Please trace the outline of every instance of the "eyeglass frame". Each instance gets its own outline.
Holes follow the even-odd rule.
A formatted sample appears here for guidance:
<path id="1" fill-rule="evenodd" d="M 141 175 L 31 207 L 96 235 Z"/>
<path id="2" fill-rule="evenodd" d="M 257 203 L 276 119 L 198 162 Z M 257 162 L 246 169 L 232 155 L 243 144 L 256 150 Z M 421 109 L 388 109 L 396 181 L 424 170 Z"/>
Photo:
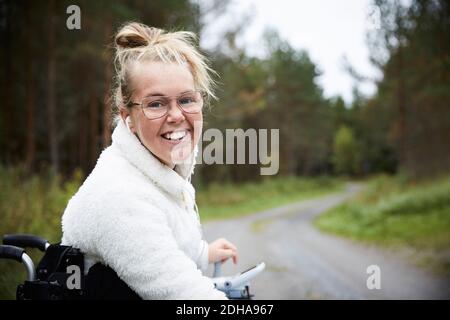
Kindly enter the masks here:
<path id="1" fill-rule="evenodd" d="M 202 100 L 202 103 L 204 103 L 204 98 L 206 97 L 206 93 L 204 91 L 198 90 L 191 90 L 193 91 L 188 91 L 178 95 L 174 96 L 158 95 L 154 95 L 154 97 L 162 98 L 166 98 L 169 102 L 168 106 L 170 106 L 171 101 L 175 98 L 176 102 L 176 105 L 183 113 L 194 114 L 201 112 L 203 109 L 203 104 L 200 110 L 201 111 L 192 112 L 188 112 L 183 109 L 184 108 L 180 106 L 178 102 L 178 98 L 182 97 L 184 95 L 191 93 L 199 93 Z M 167 115 L 169 111 L 169 108 L 167 108 L 166 112 L 162 115 L 158 117 L 154 118 L 150 118 L 145 114 L 143 105 L 143 101 L 148 98 L 153 96 L 147 96 L 143 98 L 142 99 L 140 103 L 129 101 L 127 105 L 131 107 L 138 105 L 141 107 L 141 110 L 145 117 L 150 120 L 154 120 L 159 119 Z"/>

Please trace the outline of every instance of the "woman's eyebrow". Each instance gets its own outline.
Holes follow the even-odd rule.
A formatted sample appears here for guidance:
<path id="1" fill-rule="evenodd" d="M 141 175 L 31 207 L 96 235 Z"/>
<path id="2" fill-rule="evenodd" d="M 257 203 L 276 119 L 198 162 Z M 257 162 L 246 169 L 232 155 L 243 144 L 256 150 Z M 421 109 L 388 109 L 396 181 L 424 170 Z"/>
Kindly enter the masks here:
<path id="1" fill-rule="evenodd" d="M 144 96 L 145 97 L 160 96 L 165 96 L 165 94 L 159 93 L 150 93 Z"/>
<path id="2" fill-rule="evenodd" d="M 161 93 L 157 93 L 157 92 L 155 93 L 150 93 L 144 96 L 144 98 L 155 96 L 168 96 L 168 95 Z M 185 94 L 186 93 L 194 91 L 195 90 L 188 90 L 184 91 L 178 94 L 179 95 Z"/>

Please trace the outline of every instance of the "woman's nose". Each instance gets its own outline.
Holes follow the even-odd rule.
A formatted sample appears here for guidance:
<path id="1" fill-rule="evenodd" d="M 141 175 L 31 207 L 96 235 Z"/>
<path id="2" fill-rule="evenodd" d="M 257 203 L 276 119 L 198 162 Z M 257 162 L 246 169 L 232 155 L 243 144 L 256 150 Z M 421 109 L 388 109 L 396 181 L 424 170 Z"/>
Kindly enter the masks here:
<path id="1" fill-rule="evenodd" d="M 176 103 L 173 102 L 169 104 L 169 107 L 167 119 L 168 122 L 180 122 L 184 120 L 185 118 L 185 117 L 182 111 L 178 106 Z"/>

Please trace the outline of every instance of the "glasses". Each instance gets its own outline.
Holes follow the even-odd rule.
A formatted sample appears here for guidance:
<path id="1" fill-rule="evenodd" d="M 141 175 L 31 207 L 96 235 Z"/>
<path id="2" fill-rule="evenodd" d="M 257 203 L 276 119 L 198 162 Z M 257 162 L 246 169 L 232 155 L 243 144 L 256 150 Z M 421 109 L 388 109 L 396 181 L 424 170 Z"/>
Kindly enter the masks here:
<path id="1" fill-rule="evenodd" d="M 149 96 L 142 99 L 141 103 L 131 102 L 128 104 L 131 106 L 140 105 L 144 114 L 147 118 L 152 120 L 160 118 L 164 116 L 168 113 L 171 100 L 176 99 L 177 105 L 183 112 L 188 113 L 197 113 L 202 111 L 203 105 L 203 101 L 204 93 L 200 91 L 191 91 L 182 94 L 178 96 Z"/>

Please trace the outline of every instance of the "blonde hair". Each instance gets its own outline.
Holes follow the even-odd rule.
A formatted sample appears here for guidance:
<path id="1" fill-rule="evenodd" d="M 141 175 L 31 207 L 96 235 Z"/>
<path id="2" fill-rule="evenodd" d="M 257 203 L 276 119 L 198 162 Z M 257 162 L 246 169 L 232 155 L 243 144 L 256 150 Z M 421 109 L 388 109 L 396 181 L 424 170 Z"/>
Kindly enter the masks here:
<path id="1" fill-rule="evenodd" d="M 212 79 L 211 73 L 216 75 L 216 72 L 208 66 L 208 60 L 196 48 L 195 42 L 198 39 L 194 33 L 185 31 L 171 32 L 134 22 L 130 22 L 125 24 L 120 28 L 115 37 L 115 57 L 114 59 L 115 73 L 113 92 L 113 105 L 114 123 L 118 118 L 118 112 L 119 108 L 127 107 L 133 90 L 130 86 L 130 66 L 135 62 L 144 60 L 149 61 L 160 61 L 166 63 L 176 63 L 188 66 L 193 76 L 196 89 L 204 92 L 208 98 L 216 98 L 213 91 L 216 82 Z"/>

